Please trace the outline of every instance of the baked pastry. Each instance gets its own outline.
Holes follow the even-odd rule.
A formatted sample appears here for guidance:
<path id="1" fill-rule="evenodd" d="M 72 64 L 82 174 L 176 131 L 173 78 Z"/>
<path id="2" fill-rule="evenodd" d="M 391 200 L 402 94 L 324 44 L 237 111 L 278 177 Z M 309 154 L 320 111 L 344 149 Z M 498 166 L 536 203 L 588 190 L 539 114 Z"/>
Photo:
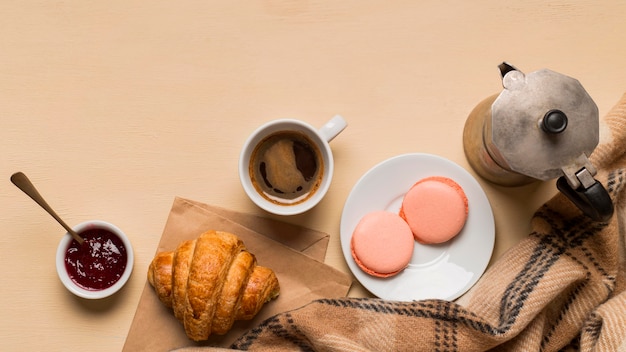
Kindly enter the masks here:
<path id="1" fill-rule="evenodd" d="M 150 264 L 148 271 L 148 281 L 154 288 L 161 302 L 172 309 L 176 318 L 183 323 L 187 336 L 194 341 L 206 340 L 212 334 L 222 335 L 229 331 L 235 320 L 250 320 L 256 315 L 265 303 L 277 297 L 280 289 L 276 275 L 271 269 L 257 265 L 254 255 L 247 251 L 242 241 L 234 234 L 212 230 L 204 233 L 197 239 L 182 242 L 174 251 L 158 253 Z"/>
<path id="2" fill-rule="evenodd" d="M 435 176 L 422 179 L 412 186 L 404 196 L 399 215 L 408 223 L 416 240 L 423 244 L 439 244 L 450 240 L 460 232 L 464 226 L 468 215 L 468 200 L 461 186 L 450 178 L 439 176 Z"/>
<path id="3" fill-rule="evenodd" d="M 396 275 L 408 266 L 413 254 L 414 246 L 414 241 L 412 233 L 407 223 L 397 214 L 386 211 L 374 211 L 365 215 L 356 226 L 351 239 L 351 253 L 357 265 L 367 274 L 378 277 L 390 277 Z"/>

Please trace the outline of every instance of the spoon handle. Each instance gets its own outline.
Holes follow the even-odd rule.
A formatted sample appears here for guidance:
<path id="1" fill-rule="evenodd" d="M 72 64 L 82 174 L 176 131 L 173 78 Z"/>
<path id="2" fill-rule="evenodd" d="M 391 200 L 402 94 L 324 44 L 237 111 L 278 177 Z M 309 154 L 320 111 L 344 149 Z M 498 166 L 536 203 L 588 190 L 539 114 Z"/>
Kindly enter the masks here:
<path id="1" fill-rule="evenodd" d="M 68 232 L 81 246 L 84 241 L 75 231 L 64 222 L 48 204 L 25 174 L 21 172 L 16 172 L 11 177 L 11 182 L 15 185 L 30 197 L 38 204 L 56 220 L 60 224 L 65 228 Z"/>

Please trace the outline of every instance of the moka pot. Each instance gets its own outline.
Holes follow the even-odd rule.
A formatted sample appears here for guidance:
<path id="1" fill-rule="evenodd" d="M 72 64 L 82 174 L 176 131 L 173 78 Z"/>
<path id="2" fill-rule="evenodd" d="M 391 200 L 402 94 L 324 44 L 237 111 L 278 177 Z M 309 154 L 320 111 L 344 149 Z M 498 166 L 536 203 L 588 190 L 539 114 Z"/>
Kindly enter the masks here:
<path id="1" fill-rule="evenodd" d="M 588 158 L 598 144 L 599 138 L 599 125 L 598 108 L 578 80 L 546 69 L 525 74 L 506 62 L 499 65 L 503 88 L 502 92 L 485 99 L 474 108 L 467 119 L 463 134 L 464 151 L 469 164 L 483 178 L 493 183 L 504 186 L 519 186 L 540 180 L 544 181 L 557 178 L 557 188 L 581 209 L 588 216 L 597 221 L 607 221 L 613 214 L 613 205 L 606 189 L 594 177 L 597 171 Z"/>

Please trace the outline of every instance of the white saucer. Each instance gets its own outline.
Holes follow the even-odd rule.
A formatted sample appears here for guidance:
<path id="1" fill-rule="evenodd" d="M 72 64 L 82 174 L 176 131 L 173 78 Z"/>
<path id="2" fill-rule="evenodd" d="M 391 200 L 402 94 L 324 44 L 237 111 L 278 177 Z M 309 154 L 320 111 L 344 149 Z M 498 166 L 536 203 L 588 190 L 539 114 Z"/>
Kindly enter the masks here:
<path id="1" fill-rule="evenodd" d="M 434 299 L 454 300 L 471 288 L 485 271 L 493 250 L 495 238 L 495 228 L 492 210 L 486 195 L 477 181 L 465 169 L 446 159 L 434 155 L 417 153 L 396 156 L 380 163 L 364 174 L 353 188 L 345 203 L 341 219 L 340 234 L 343 254 L 350 269 L 360 283 L 373 294 L 384 299 L 402 301 Z M 469 202 L 468 219 L 462 231 L 451 241 L 438 245 L 422 245 L 416 241 L 412 259 L 408 267 L 398 275 L 388 278 L 379 278 L 368 275 L 358 267 L 351 255 L 350 244 L 353 231 L 357 224 L 364 215 L 374 210 L 385 210 L 397 213 L 400 208 L 404 195 L 412 185 L 421 179 L 430 176 L 444 176 L 455 180 L 464 190 Z"/>

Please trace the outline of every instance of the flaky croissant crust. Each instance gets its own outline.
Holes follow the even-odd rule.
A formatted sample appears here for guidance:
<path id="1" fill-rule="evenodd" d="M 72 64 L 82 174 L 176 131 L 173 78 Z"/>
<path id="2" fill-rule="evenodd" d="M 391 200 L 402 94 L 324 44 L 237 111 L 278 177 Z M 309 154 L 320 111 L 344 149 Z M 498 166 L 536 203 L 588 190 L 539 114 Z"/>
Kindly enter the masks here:
<path id="1" fill-rule="evenodd" d="M 194 341 L 206 340 L 212 334 L 225 334 L 232 326 L 235 320 L 248 320 L 253 318 L 265 303 L 278 296 L 280 289 L 276 274 L 270 269 L 257 265 L 254 255 L 247 251 L 243 243 L 236 235 L 226 232 L 211 230 L 204 233 L 196 239 L 182 242 L 174 251 L 158 253 L 150 264 L 148 271 L 148 280 L 153 287 L 161 302 L 172 309 L 177 319 L 183 323 L 187 336 Z"/>

